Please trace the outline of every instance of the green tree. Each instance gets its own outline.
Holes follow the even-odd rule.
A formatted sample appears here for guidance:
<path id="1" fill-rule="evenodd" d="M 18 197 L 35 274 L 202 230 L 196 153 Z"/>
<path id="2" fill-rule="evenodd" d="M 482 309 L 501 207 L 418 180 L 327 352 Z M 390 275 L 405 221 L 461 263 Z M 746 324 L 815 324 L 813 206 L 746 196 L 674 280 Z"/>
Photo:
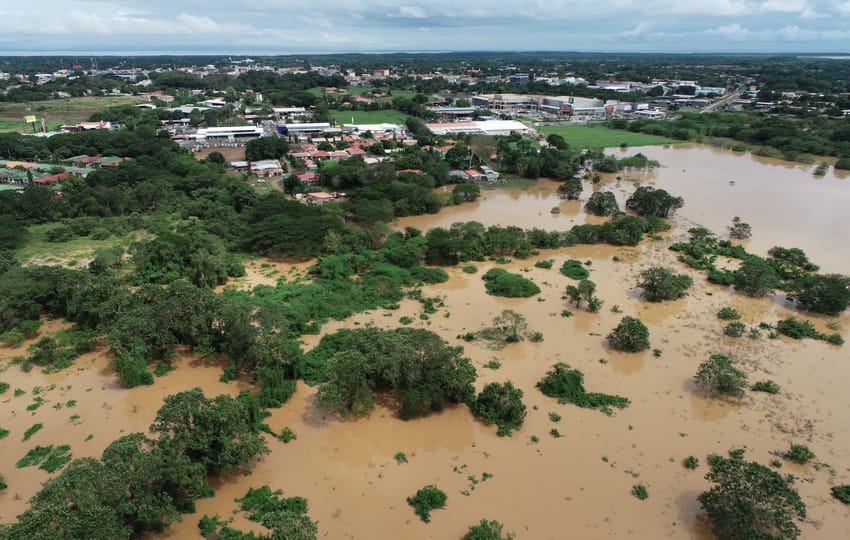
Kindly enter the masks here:
<path id="1" fill-rule="evenodd" d="M 636 190 L 626 201 L 626 208 L 630 209 L 641 216 L 654 216 L 662 218 L 668 218 L 670 214 L 684 205 L 684 200 L 680 197 L 676 197 L 669 194 L 666 190 L 653 188 L 648 186 L 640 186 Z"/>
<path id="2" fill-rule="evenodd" d="M 836 274 L 828 274 L 826 275 L 809 275 L 794 281 L 791 286 L 791 293 L 787 296 L 793 300 L 804 310 L 836 316 L 842 312 L 850 306 L 850 277 Z"/>
<path id="3" fill-rule="evenodd" d="M 693 284 L 692 278 L 685 274 L 673 274 L 669 269 L 662 267 L 653 267 L 641 272 L 637 287 L 643 289 L 643 297 L 647 300 L 653 302 L 657 302 L 665 300 L 673 300 L 681 297 L 685 295 L 685 291 Z"/>
<path id="4" fill-rule="evenodd" d="M 577 308 L 581 307 L 582 302 L 587 302 L 589 304 L 596 298 L 595 296 L 596 286 L 594 282 L 588 279 L 581 279 L 577 286 L 569 285 L 566 288 L 566 295 L 571 302 L 575 304 Z"/>
<path id="5" fill-rule="evenodd" d="M 779 280 L 773 267 L 766 261 L 760 258 L 753 257 L 744 261 L 739 268 L 734 274 L 734 283 L 736 291 L 751 297 L 759 297 L 764 296 L 770 292 L 779 285 Z"/>
<path id="6" fill-rule="evenodd" d="M 195 463 L 201 463 L 208 472 L 216 474 L 229 472 L 237 467 L 247 467 L 254 456 L 268 452 L 264 438 L 257 433 L 250 409 L 244 402 L 225 395 L 220 395 L 211 399 L 205 397 L 200 387 L 166 397 L 151 427 L 151 433 L 158 435 L 160 448 L 175 460 L 185 455 Z"/>
<path id="7" fill-rule="evenodd" d="M 329 359 L 325 370 L 327 378 L 326 383 L 320 386 L 316 398 L 316 404 L 321 408 L 337 412 L 345 416 L 351 414 L 357 416 L 367 414 L 375 405 L 374 387 L 375 371 L 376 366 L 365 356 L 357 351 L 349 350 L 340 352 Z"/>
<path id="8" fill-rule="evenodd" d="M 711 489 L 699 495 L 697 499 L 712 523 L 712 532 L 719 538 L 731 540 L 750 540 L 754 539 L 775 540 L 796 539 L 801 532 L 793 521 L 806 518 L 806 507 L 796 489 L 778 473 L 756 462 L 746 462 L 738 453 L 729 458 L 714 455 L 709 458 L 709 471 L 705 478 L 714 484 Z"/>
<path id="9" fill-rule="evenodd" d="M 558 188 L 558 194 L 562 199 L 573 200 L 578 200 L 583 190 L 583 185 L 581 180 L 576 178 L 567 178 Z"/>
<path id="10" fill-rule="evenodd" d="M 597 191 L 592 194 L 585 205 L 585 211 L 591 214 L 599 216 L 611 216 L 617 214 L 620 210 L 613 192 L 604 191 Z"/>
<path id="11" fill-rule="evenodd" d="M 499 522 L 495 520 L 490 520 L 482 519 L 480 523 L 470 527 L 468 531 L 462 540 L 514 540 L 514 535 L 509 533 L 503 536 L 503 525 Z"/>
<path id="12" fill-rule="evenodd" d="M 649 332 L 647 328 L 639 319 L 628 316 L 624 316 L 618 325 L 607 337 L 610 346 L 615 349 L 630 352 L 637 352 L 645 350 L 650 347 L 649 338 Z"/>
<path id="13" fill-rule="evenodd" d="M 697 388 L 711 397 L 716 397 L 720 395 L 736 397 L 743 396 L 748 385 L 747 375 L 733 366 L 731 359 L 727 356 L 719 354 L 712 354 L 709 360 L 701 363 L 694 378 L 694 382 Z"/>
<path id="14" fill-rule="evenodd" d="M 481 418 L 485 424 L 497 424 L 499 436 L 509 436 L 514 429 L 518 429 L 522 424 L 526 415 L 526 407 L 522 402 L 523 392 L 509 381 L 505 383 L 489 383 L 470 405 L 474 415 Z"/>

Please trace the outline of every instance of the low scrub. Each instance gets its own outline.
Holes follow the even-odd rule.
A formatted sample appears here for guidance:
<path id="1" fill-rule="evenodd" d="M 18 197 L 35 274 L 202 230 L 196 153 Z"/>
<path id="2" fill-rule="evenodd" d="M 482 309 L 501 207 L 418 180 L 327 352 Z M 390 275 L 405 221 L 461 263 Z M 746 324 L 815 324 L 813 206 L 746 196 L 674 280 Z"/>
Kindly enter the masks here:
<path id="1" fill-rule="evenodd" d="M 583 408 L 599 409 L 607 414 L 611 413 L 611 407 L 623 409 L 627 407 L 630 403 L 629 399 L 624 397 L 593 392 L 588 392 L 584 389 L 582 372 L 564 363 L 557 363 L 549 370 L 544 378 L 538 382 L 537 386 L 545 396 L 558 398 L 560 403 L 571 403 Z"/>
<path id="2" fill-rule="evenodd" d="M 511 297 L 529 297 L 541 293 L 540 288 L 533 282 L 519 275 L 511 273 L 499 268 L 494 268 L 483 274 L 482 279 L 486 282 L 485 286 L 487 293 L 494 296 Z"/>
<path id="3" fill-rule="evenodd" d="M 441 509 L 445 507 L 447 496 L 442 490 L 433 485 L 429 485 L 419 489 L 415 495 L 407 498 L 408 504 L 413 507 L 416 514 L 425 522 L 430 522 L 430 511 L 437 509 Z"/>

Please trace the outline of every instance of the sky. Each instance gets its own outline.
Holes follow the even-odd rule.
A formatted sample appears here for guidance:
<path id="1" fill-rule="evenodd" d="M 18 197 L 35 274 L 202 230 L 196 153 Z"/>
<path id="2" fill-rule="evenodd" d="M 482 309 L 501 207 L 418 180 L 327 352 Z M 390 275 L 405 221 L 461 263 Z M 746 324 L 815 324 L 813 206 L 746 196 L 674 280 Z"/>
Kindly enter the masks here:
<path id="1" fill-rule="evenodd" d="M 0 36 L 0 53 L 33 52 L 140 53 L 181 52 L 254 53 L 409 51 L 529 51 L 738 52 L 815 52 L 850 53 L 850 0 L 549 0 L 396 0 L 17 0 L 7 0 L 5 30 Z"/>

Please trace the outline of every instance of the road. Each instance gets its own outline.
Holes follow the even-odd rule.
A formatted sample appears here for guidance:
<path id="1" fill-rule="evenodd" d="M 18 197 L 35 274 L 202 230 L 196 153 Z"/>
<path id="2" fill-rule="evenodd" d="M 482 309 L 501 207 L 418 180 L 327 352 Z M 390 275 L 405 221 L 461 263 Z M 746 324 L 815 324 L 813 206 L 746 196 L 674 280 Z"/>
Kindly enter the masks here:
<path id="1" fill-rule="evenodd" d="M 730 103 L 739 97 L 743 93 L 743 89 L 736 89 L 735 91 L 726 95 L 722 98 L 711 104 L 707 106 L 701 110 L 701 114 L 712 112 L 714 112 L 718 107 L 723 108 L 729 103 Z"/>

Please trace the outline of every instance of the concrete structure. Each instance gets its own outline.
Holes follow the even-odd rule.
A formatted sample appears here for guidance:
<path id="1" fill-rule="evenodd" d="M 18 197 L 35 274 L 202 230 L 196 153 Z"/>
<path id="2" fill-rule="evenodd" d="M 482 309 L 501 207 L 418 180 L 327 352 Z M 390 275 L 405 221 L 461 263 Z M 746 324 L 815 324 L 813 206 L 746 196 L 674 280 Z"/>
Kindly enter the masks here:
<path id="1" fill-rule="evenodd" d="M 518 133 L 524 135 L 535 135 L 537 131 L 520 122 L 512 120 L 491 120 L 487 121 L 466 122 L 446 123 L 436 123 L 426 124 L 426 127 L 435 135 L 448 135 L 462 133 L 494 135 L 508 135 L 512 133 Z"/>
<path id="2" fill-rule="evenodd" d="M 595 114 L 604 113 L 602 101 L 598 99 L 568 96 L 554 96 L 510 94 L 482 94 L 471 98 L 472 105 L 477 108 L 490 110 L 496 112 L 502 112 L 516 114 L 541 112 L 556 115 Z"/>
<path id="3" fill-rule="evenodd" d="M 251 126 L 233 126 L 231 127 L 219 127 L 199 128 L 193 137 L 199 142 L 205 143 L 226 142 L 234 142 L 245 141 L 261 137 L 264 133 L 263 127 Z"/>
<path id="4" fill-rule="evenodd" d="M 342 129 L 343 133 L 364 133 L 368 131 L 374 133 L 385 133 L 389 132 L 401 134 L 404 130 L 404 127 L 398 124 L 386 123 L 382 123 L 378 124 L 343 124 Z"/>

